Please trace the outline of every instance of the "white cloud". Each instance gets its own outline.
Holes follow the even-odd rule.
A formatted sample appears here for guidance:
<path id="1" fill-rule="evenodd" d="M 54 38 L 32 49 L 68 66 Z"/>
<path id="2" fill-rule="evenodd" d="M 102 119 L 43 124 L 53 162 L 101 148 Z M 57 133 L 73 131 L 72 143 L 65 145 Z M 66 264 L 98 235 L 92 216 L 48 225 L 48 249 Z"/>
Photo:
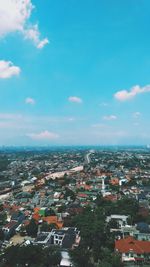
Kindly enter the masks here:
<path id="1" fill-rule="evenodd" d="M 29 97 L 25 99 L 25 103 L 27 104 L 34 105 L 35 104 L 35 100 L 32 98 Z"/>
<path id="2" fill-rule="evenodd" d="M 5 79 L 10 78 L 10 77 L 19 75 L 20 71 L 20 68 L 18 66 L 14 66 L 12 62 L 10 61 L 8 61 L 0 60 L 0 79 Z"/>
<path id="3" fill-rule="evenodd" d="M 55 133 L 47 131 L 47 130 L 44 131 L 39 133 L 35 133 L 27 134 L 27 136 L 34 140 L 53 140 L 59 138 L 59 135 Z"/>
<path id="4" fill-rule="evenodd" d="M 82 99 L 76 96 L 71 96 L 68 98 L 69 102 L 80 103 L 84 102 L 82 100 Z"/>
<path id="5" fill-rule="evenodd" d="M 114 96 L 117 100 L 122 101 L 126 101 L 131 99 L 135 97 L 136 97 L 136 95 L 144 93 L 150 92 L 150 85 L 147 85 L 143 87 L 141 87 L 138 85 L 134 86 L 129 90 L 131 91 L 123 90 L 119 91 L 114 94 Z"/>
<path id="6" fill-rule="evenodd" d="M 140 118 L 141 114 L 140 112 L 135 112 L 132 114 L 133 118 L 137 119 Z"/>
<path id="7" fill-rule="evenodd" d="M 104 115 L 103 120 L 116 120 L 117 118 L 117 116 L 113 115 L 107 115 L 109 116 L 105 116 Z"/>
<path id="8" fill-rule="evenodd" d="M 1 0 L 0 3 L 0 19 L 1 17 L 0 24 L 0 36 L 4 36 L 12 32 L 19 31 L 23 31 L 25 24 L 27 20 L 30 16 L 33 8 L 33 6 L 30 0 L 7 0 L 3 1 Z"/>
<path id="9" fill-rule="evenodd" d="M 36 46 L 38 49 L 42 49 L 45 45 L 49 43 L 48 39 L 46 38 L 45 38 L 42 40 L 40 40 L 40 33 L 38 27 L 38 25 L 36 24 L 34 25 L 28 29 L 23 31 L 25 39 L 29 39 L 29 40 L 33 41 L 33 42 Z"/>
<path id="10" fill-rule="evenodd" d="M 48 43 L 48 39 L 46 38 L 42 40 L 40 38 L 40 33 L 37 24 L 29 26 L 29 19 L 31 15 L 32 11 L 34 7 L 31 1 L 32 0 L 0 0 L 0 37 L 3 37 L 11 33 L 18 32 L 22 33 L 25 38 L 33 41 L 37 48 L 42 48 Z"/>
<path id="11" fill-rule="evenodd" d="M 37 48 L 42 49 L 45 45 L 49 43 L 49 40 L 46 38 L 42 40 L 43 41 L 38 42 Z"/>

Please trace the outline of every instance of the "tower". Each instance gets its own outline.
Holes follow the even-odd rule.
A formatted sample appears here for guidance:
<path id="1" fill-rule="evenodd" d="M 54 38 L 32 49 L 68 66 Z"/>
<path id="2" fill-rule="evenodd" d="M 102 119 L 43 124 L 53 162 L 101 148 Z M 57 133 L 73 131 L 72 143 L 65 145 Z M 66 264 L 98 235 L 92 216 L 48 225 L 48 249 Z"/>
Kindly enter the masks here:
<path id="1" fill-rule="evenodd" d="M 101 177 L 102 181 L 102 187 L 101 192 L 104 197 L 105 194 L 105 190 L 106 186 L 105 188 L 105 182 L 106 176 L 104 175 Z"/>

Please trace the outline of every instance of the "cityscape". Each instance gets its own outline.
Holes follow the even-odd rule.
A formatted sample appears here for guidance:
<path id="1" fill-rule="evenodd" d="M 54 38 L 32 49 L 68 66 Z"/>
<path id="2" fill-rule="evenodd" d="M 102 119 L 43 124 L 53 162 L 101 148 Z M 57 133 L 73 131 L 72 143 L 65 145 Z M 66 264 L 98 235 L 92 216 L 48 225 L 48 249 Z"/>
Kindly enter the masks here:
<path id="1" fill-rule="evenodd" d="M 150 151 L 148 147 L 125 148 L 99 147 L 90 149 L 86 147 L 74 147 L 52 148 L 48 147 L 39 149 L 27 148 L 2 148 L 0 154 L 0 223 L 1 227 L 0 234 L 1 255 L 2 261 L 6 262 L 7 266 L 33 266 L 82 266 L 131 266 L 136 265 L 149 266 L 150 262 L 150 185 Z M 38 250 L 40 246 L 44 252 L 48 250 L 53 254 L 48 256 L 47 263 L 41 262 L 41 265 L 37 265 L 41 257 Z M 32 253 L 38 253 L 40 256 L 34 259 Z M 22 253 L 17 259 L 16 253 Z M 23 255 L 28 251 L 27 257 Z M 12 260 L 14 261 L 14 265 L 11 265 Z"/>

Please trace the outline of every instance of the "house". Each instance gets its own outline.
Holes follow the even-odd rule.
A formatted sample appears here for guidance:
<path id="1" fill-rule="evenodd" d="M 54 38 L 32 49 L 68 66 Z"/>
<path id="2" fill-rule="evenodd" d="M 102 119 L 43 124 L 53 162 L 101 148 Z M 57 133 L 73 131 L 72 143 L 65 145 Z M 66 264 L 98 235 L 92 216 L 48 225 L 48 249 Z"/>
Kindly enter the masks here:
<path id="1" fill-rule="evenodd" d="M 72 248 L 75 246 L 78 246 L 80 241 L 79 232 L 77 229 L 78 228 L 71 227 L 65 228 L 60 229 L 62 230 L 52 229 L 52 232 L 51 230 L 53 241 L 53 245 L 58 245 L 65 249 Z"/>
<path id="2" fill-rule="evenodd" d="M 52 224 L 53 224 L 59 229 L 63 227 L 63 223 L 61 219 L 58 218 L 58 216 L 49 216 L 41 218 L 43 219 L 43 222 L 47 222 L 49 225 Z"/>
<path id="3" fill-rule="evenodd" d="M 119 228 L 123 227 L 123 226 L 127 225 L 127 220 L 129 216 L 123 215 L 109 215 L 111 216 L 107 216 L 106 221 L 108 224 L 111 220 L 115 220 L 118 224 Z"/>
<path id="4" fill-rule="evenodd" d="M 25 221 L 25 216 L 23 212 L 19 211 L 14 212 L 11 216 L 11 220 L 14 221 L 18 221 L 18 223 L 21 223 L 24 219 Z"/>
<path id="5" fill-rule="evenodd" d="M 43 245 L 48 246 L 46 245 L 51 244 L 51 232 L 40 232 L 34 242 L 34 244 Z"/>
<path id="6" fill-rule="evenodd" d="M 145 241 L 137 240 L 130 236 L 127 236 L 129 237 L 123 239 L 117 240 L 115 242 L 115 250 L 121 254 L 122 260 L 124 262 L 130 262 L 128 261 L 137 262 L 141 262 L 147 260 L 147 261 L 150 260 L 150 241 Z"/>
<path id="7" fill-rule="evenodd" d="M 45 208 L 41 208 L 41 209 L 37 207 L 38 208 L 34 208 L 34 212 L 32 218 L 38 222 L 42 220 L 43 222 L 47 222 L 49 224 L 55 224 L 55 226 L 59 229 L 63 227 L 63 222 L 61 218 L 60 218 L 56 215 L 54 215 L 46 216 L 47 209 Z"/>
<path id="8" fill-rule="evenodd" d="M 51 232 L 40 232 L 34 242 L 34 244 L 38 244 L 48 246 L 52 245 L 59 246 L 64 249 L 70 249 L 79 245 L 80 241 L 79 230 L 78 232 L 77 228 L 71 227 L 67 227 L 69 228 L 63 228 L 60 230 L 54 229 L 53 228 Z"/>
<path id="9" fill-rule="evenodd" d="M 6 239 L 8 239 L 12 237 L 15 233 L 15 231 L 19 224 L 17 221 L 10 221 L 9 223 L 5 225 L 2 229 L 5 235 Z"/>

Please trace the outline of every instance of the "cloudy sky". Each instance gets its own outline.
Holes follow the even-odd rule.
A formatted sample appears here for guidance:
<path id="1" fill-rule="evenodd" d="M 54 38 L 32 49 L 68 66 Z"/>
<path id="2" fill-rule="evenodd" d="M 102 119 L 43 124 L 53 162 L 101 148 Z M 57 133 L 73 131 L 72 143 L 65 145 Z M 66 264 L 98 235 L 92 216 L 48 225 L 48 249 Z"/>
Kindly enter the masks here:
<path id="1" fill-rule="evenodd" d="M 0 145 L 79 145 L 84 144 L 111 145 L 130 144 L 137 145 L 150 143 L 150 11 L 150 0 L 128 0 L 124 1 L 116 0 L 19 0 L 0 0 Z"/>

